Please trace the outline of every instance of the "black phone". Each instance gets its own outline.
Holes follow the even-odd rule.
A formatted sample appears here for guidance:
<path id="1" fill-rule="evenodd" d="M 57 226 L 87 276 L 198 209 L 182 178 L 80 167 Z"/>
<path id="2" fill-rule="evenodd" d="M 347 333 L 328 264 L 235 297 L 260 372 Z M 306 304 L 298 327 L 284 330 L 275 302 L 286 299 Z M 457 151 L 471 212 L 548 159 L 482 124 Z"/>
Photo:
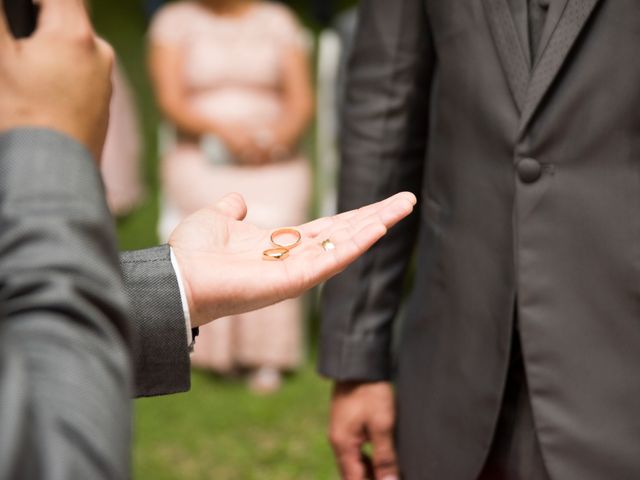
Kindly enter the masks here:
<path id="1" fill-rule="evenodd" d="M 35 31 L 37 19 L 38 8 L 33 2 L 33 0 L 4 0 L 4 8 L 9 27 L 15 38 L 22 38 L 29 37 Z"/>

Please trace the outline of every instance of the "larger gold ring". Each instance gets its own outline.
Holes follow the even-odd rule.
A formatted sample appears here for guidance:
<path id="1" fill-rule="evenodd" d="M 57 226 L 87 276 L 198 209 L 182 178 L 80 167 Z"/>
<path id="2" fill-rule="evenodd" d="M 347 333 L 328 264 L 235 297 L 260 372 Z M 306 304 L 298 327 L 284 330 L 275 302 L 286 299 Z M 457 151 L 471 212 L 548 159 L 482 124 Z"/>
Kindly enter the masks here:
<path id="1" fill-rule="evenodd" d="M 271 235 L 271 240 L 272 244 L 278 247 L 284 248 L 289 250 L 294 248 L 300 244 L 302 239 L 302 235 L 301 232 L 293 228 L 282 228 L 274 231 Z M 285 235 L 292 235 L 296 238 L 294 241 L 288 244 L 284 244 L 277 241 L 278 237 L 284 236 Z"/>
<path id="2" fill-rule="evenodd" d="M 263 259 L 270 261 L 277 261 L 286 259 L 289 255 L 289 249 L 282 247 L 270 249 L 263 251 Z"/>

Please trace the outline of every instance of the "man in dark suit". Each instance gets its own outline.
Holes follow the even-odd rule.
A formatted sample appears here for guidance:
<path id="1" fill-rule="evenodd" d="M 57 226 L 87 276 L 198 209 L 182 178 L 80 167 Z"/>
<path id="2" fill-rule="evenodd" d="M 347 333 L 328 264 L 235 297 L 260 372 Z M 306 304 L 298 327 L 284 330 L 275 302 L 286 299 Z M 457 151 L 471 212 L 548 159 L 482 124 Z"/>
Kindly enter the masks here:
<path id="1" fill-rule="evenodd" d="M 94 160 L 100 156 L 107 126 L 113 51 L 94 34 L 82 0 L 42 0 L 37 31 L 28 39 L 15 41 L 0 13 L 0 480 L 124 479 L 129 477 L 131 371 L 129 347 L 133 346 L 137 396 L 186 391 L 189 386 L 189 329 L 229 314 L 255 309 L 298 294 L 338 272 L 384 235 L 387 229 L 410 212 L 416 199 L 409 193 L 343 216 L 321 219 L 300 227 L 302 241 L 284 262 L 263 262 L 262 251 L 270 246 L 269 233 L 242 221 L 247 209 L 240 195 L 231 195 L 183 222 L 173 235 L 170 246 L 123 254 L 118 262 L 113 224 L 105 202 L 103 188 Z M 322 248 L 328 239 L 333 249 Z"/>
<path id="2" fill-rule="evenodd" d="M 640 203 L 640 1 L 631 0 L 363 0 L 360 27 L 352 59 L 344 125 L 341 209 L 350 209 L 402 189 L 420 192 L 420 214 L 404 223 L 338 278 L 328 283 L 325 298 L 320 371 L 337 381 L 333 400 L 332 441 L 345 479 L 365 478 L 360 448 L 371 440 L 377 477 L 438 480 L 513 479 L 591 480 L 640 478 L 640 306 Z M 417 244 L 416 277 L 399 338 L 397 368 L 391 360 L 393 322 L 401 300 L 405 270 Z M 389 381 L 396 379 L 396 396 Z"/>

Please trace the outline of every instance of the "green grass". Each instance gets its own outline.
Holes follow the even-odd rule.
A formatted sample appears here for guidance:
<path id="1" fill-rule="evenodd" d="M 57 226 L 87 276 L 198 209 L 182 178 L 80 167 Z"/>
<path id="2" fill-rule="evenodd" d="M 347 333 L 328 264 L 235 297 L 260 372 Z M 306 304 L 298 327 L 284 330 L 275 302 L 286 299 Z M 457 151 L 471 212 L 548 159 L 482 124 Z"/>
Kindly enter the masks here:
<path id="1" fill-rule="evenodd" d="M 163 398 L 139 400 L 137 404 L 137 436 L 135 454 L 135 478 L 160 480 L 179 479 L 267 479 L 288 480 L 337 478 L 325 436 L 329 391 L 328 383 L 319 381 L 312 369 L 307 367 L 287 382 L 281 392 L 269 397 L 258 397 L 248 394 L 243 381 L 225 381 L 204 373 L 194 373 L 192 391 L 187 394 Z"/>
<path id="2" fill-rule="evenodd" d="M 201 480 L 205 479 L 228 480 L 320 480 L 337 478 L 329 447 L 325 439 L 328 413 L 329 384 L 318 378 L 310 361 L 298 374 L 288 379 L 282 391 L 271 397 L 262 398 L 250 395 L 241 381 L 227 381 L 202 373 L 194 373 L 192 391 L 186 394 L 136 401 L 134 464 L 133 477 L 138 480 Z M 93 0 L 92 8 L 97 30 L 113 44 L 135 91 L 147 148 L 144 160 L 145 177 L 149 194 L 143 206 L 118 223 L 120 246 L 124 249 L 142 248 L 156 244 L 155 226 L 158 212 L 157 157 L 155 135 L 159 116 L 155 107 L 145 68 L 144 17 L 138 0 Z M 304 0 L 297 0 L 291 3 L 302 7 L 307 4 Z M 301 7 L 298 12 L 308 19 L 308 13 Z M 335 3 L 346 4 L 349 0 Z"/>

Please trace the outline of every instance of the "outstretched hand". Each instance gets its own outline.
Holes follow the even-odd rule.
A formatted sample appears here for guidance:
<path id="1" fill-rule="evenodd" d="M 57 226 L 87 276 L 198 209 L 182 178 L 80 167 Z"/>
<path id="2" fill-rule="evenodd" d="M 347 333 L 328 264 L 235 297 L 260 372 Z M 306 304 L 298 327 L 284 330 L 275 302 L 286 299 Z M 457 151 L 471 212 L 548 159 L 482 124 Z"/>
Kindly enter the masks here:
<path id="1" fill-rule="evenodd" d="M 202 209 L 183 221 L 172 234 L 169 242 L 178 261 L 188 300 L 193 328 L 201 326 L 215 319 L 264 307 L 299 295 L 343 270 L 372 246 L 394 225 L 412 212 L 417 200 L 412 193 L 400 193 L 384 201 L 332 217 L 323 218 L 297 227 L 302 236 L 301 243 L 291 251 L 289 257 L 280 261 L 264 261 L 261 252 L 272 247 L 270 237 L 272 232 L 243 221 L 247 213 L 245 202 L 239 194 L 229 194 L 214 206 Z M 335 246 L 334 250 L 326 251 L 321 243 L 328 238 Z"/>

